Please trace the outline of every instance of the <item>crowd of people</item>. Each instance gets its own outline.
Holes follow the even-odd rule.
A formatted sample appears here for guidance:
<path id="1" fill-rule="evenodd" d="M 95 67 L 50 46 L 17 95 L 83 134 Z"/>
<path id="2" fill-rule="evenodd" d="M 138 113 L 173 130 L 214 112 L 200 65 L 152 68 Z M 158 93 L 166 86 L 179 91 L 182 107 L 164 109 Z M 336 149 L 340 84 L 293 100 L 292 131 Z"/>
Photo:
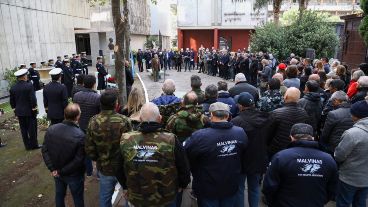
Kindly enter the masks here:
<path id="1" fill-rule="evenodd" d="M 68 103 L 68 89 L 61 81 L 63 70 L 56 68 L 50 72 L 53 81 L 44 87 L 44 103 L 51 124 L 46 133 L 42 149 L 43 158 L 55 181 L 56 195 L 56 207 L 65 206 L 64 199 L 68 186 L 72 194 L 75 206 L 84 206 L 83 190 L 85 175 L 94 175 L 92 161 L 96 162 L 100 188 L 99 197 L 99 207 L 110 206 L 116 183 L 121 183 L 124 197 L 134 206 L 181 206 L 183 192 L 191 182 L 190 194 L 200 207 L 243 207 L 246 201 L 250 207 L 258 207 L 261 200 L 268 206 L 322 207 L 330 201 L 336 201 L 337 207 L 365 207 L 368 194 L 368 156 L 368 64 L 364 63 L 357 69 L 350 69 L 336 60 L 329 66 L 328 59 L 314 60 L 296 57 L 293 53 L 287 60 L 278 62 L 271 54 L 263 53 L 252 54 L 242 51 L 230 55 L 225 51 L 211 53 L 202 47 L 199 53 L 199 72 L 234 80 L 235 86 L 229 88 L 226 81 L 208 85 L 202 91 L 202 79 L 197 75 L 192 75 L 190 80 L 191 88 L 183 97 L 175 96 L 175 82 L 168 78 L 162 85 L 162 95 L 146 103 L 141 88 L 132 88 L 129 94 L 127 105 L 118 106 L 118 92 L 114 89 L 106 89 L 100 95 L 93 90 L 97 78 L 89 75 L 79 77 L 71 95 L 73 103 Z M 33 84 L 27 81 L 27 69 L 15 72 L 19 82 L 10 89 L 10 103 L 19 119 L 22 135 L 26 149 L 40 148 L 37 141 L 37 129 L 30 123 L 35 121 L 37 106 Z M 185 69 L 194 69 L 194 51 L 188 50 L 182 52 Z M 141 50 L 137 56 L 139 70 L 143 71 L 143 58 L 148 68 L 151 63 Z M 170 57 L 165 51 L 152 56 L 157 59 L 160 55 Z M 171 64 L 162 66 L 170 69 Z M 248 201 L 243 197 L 248 193 Z M 181 63 L 176 69 L 180 72 Z M 232 61 L 238 66 L 228 64 Z"/>

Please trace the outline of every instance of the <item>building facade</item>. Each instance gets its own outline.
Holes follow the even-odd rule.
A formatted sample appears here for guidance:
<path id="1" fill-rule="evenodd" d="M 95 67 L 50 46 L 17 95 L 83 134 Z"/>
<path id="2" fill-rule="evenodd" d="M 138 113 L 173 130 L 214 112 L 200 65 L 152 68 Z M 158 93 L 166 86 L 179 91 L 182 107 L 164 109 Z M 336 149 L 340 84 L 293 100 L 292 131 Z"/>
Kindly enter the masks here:
<path id="1" fill-rule="evenodd" d="M 253 10 L 254 0 L 178 0 L 177 6 L 178 42 L 178 48 L 191 48 L 196 51 L 202 45 L 206 48 L 224 48 L 226 47 L 233 51 L 240 49 L 248 48 L 249 46 L 250 33 L 256 26 L 264 23 L 267 19 L 267 8 L 256 11 Z"/>
<path id="2" fill-rule="evenodd" d="M 0 0 L 0 93 L 0 97 L 6 96 L 7 92 L 7 82 L 3 80 L 3 74 L 6 68 L 10 69 L 18 66 L 23 63 L 28 67 L 30 62 L 36 62 L 38 66 L 41 61 L 46 61 L 49 59 L 56 59 L 57 56 L 76 52 L 75 38 L 74 34 L 76 29 L 90 28 L 89 15 L 89 6 L 86 0 L 65 0 L 61 1 L 39 0 L 29 0 L 25 1 L 21 0 Z"/>
<path id="3" fill-rule="evenodd" d="M 309 9 L 315 11 L 325 12 L 338 16 L 347 15 L 355 13 L 361 11 L 359 3 L 359 0 L 312 0 L 308 1 L 307 9 Z M 298 9 L 299 7 L 298 1 L 293 0 L 289 0 L 287 1 L 283 1 L 282 4 L 280 12 L 281 14 L 286 11 L 292 9 Z M 273 8 L 272 3 L 268 3 L 268 12 L 271 19 Z"/>
<path id="4" fill-rule="evenodd" d="M 81 49 L 76 51 L 79 52 L 86 51 L 89 59 L 92 60 L 92 66 L 96 65 L 96 58 L 99 56 L 104 56 L 106 64 L 110 65 L 114 65 L 113 56 L 113 52 L 108 47 L 110 37 L 113 39 L 113 44 L 115 44 L 115 34 L 110 3 L 103 6 L 98 6 L 91 7 L 90 17 L 91 25 L 90 29 L 86 30 L 77 30 L 77 45 L 80 41 Z M 150 34 L 150 9 L 147 0 L 136 0 L 134 1 L 129 1 L 129 16 L 131 35 L 131 48 L 142 48 L 146 40 L 146 36 Z M 82 38 L 87 39 L 85 42 Z M 120 12 L 123 12 L 122 7 Z"/>

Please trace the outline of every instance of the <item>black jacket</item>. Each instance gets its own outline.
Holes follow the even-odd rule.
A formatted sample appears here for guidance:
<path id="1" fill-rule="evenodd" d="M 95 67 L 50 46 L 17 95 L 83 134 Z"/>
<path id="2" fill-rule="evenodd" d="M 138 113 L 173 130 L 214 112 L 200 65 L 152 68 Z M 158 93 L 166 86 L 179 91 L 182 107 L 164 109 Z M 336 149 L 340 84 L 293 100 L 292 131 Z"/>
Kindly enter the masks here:
<path id="1" fill-rule="evenodd" d="M 341 137 L 345 130 L 350 129 L 353 125 L 354 124 L 351 117 L 350 108 L 350 104 L 348 103 L 343 103 L 343 104 L 339 106 L 339 108 L 329 112 L 323 128 L 320 140 L 320 144 L 323 146 L 326 151 L 332 154 L 334 153 L 335 149 L 340 142 L 341 141 Z"/>
<path id="2" fill-rule="evenodd" d="M 266 174 L 263 185 L 263 192 L 266 198 L 269 207 L 322 207 L 329 201 L 334 198 L 337 185 L 337 167 L 335 162 L 329 154 L 325 153 L 318 149 L 318 143 L 314 141 L 300 140 L 290 144 L 290 148 L 282 151 L 274 155 L 272 159 L 271 164 Z"/>
<path id="3" fill-rule="evenodd" d="M 238 95 L 243 92 L 248 92 L 252 95 L 255 100 L 255 103 L 258 102 L 259 98 L 259 94 L 258 89 L 251 85 L 246 82 L 239 82 L 235 84 L 235 86 L 229 89 L 229 92 L 232 97 L 236 97 L 234 96 Z"/>
<path id="4" fill-rule="evenodd" d="M 234 125 L 243 128 L 249 140 L 248 145 L 243 157 L 243 172 L 251 174 L 263 174 L 266 170 L 268 162 L 267 149 L 267 136 L 269 121 L 269 113 L 259 111 L 254 108 L 251 108 L 241 112 L 237 117 L 231 120 Z"/>
<path id="5" fill-rule="evenodd" d="M 133 79 L 132 71 L 128 68 L 126 66 L 125 70 L 126 74 L 126 85 L 128 86 L 132 86 L 134 82 L 134 77 Z"/>
<path id="6" fill-rule="evenodd" d="M 91 89 L 86 88 L 85 91 L 81 91 L 75 94 L 73 98 L 73 102 L 79 104 L 81 111 L 81 116 L 79 121 L 79 125 L 82 130 L 86 130 L 90 119 L 92 117 L 100 112 L 100 95 L 95 91 Z"/>
<path id="7" fill-rule="evenodd" d="M 319 128 L 321 115 L 323 108 L 323 103 L 322 101 L 319 93 L 309 92 L 310 93 L 306 93 L 303 98 L 299 100 L 298 105 L 299 106 L 302 108 L 304 108 L 310 117 L 310 123 L 312 126 L 315 132 L 317 132 L 318 128 Z"/>
<path id="8" fill-rule="evenodd" d="M 35 94 L 34 88 L 32 84 L 28 82 L 24 81 L 18 81 L 10 90 L 10 104 L 13 109 L 15 109 L 15 115 L 18 116 L 30 116 L 35 115 L 33 110 L 32 109 L 37 107 L 37 100 Z"/>
<path id="9" fill-rule="evenodd" d="M 297 123 L 306 123 L 310 124 L 310 118 L 306 111 L 302 108 L 296 105 L 298 103 L 285 103 L 283 107 L 270 112 L 270 116 L 271 122 L 268 140 L 268 152 L 270 156 L 282 150 L 287 148 L 291 141 L 290 136 L 290 131 L 292 126 Z"/>
<path id="10" fill-rule="evenodd" d="M 43 91 L 43 96 L 44 106 L 47 113 L 47 117 L 50 119 L 63 119 L 64 117 L 64 110 L 68 103 L 68 97 L 67 90 L 66 86 L 56 81 L 53 81 L 48 84 L 45 87 Z"/>
<path id="11" fill-rule="evenodd" d="M 63 74 L 61 83 L 62 83 L 67 87 L 68 97 L 71 97 L 72 95 L 72 91 L 74 80 L 74 73 L 72 68 L 70 67 L 64 66 L 62 70 L 63 70 Z"/>
<path id="12" fill-rule="evenodd" d="M 364 88 L 358 88 L 358 93 L 357 91 L 356 95 L 353 96 L 351 101 L 352 103 L 353 104 L 359 101 L 365 100 L 365 98 L 368 94 L 368 87 Z"/>
<path id="13" fill-rule="evenodd" d="M 72 122 L 68 121 L 64 121 L 63 123 L 56 124 L 49 127 L 46 133 L 42 149 L 42 155 L 47 168 L 51 171 L 57 170 L 61 176 L 79 176 L 84 174 L 85 167 L 84 162 L 85 158 L 84 143 L 85 135 L 81 129 L 77 125 Z"/>

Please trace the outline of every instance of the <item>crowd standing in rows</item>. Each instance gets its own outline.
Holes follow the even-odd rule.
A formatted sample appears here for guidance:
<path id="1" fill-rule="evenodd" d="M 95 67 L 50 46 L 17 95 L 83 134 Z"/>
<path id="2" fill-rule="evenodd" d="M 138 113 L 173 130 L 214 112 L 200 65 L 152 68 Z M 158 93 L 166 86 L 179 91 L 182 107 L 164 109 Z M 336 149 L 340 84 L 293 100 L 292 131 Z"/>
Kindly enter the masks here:
<path id="1" fill-rule="evenodd" d="M 199 72 L 234 80 L 236 85 L 229 89 L 225 80 L 209 85 L 202 91 L 201 77 L 193 74 L 190 81 L 192 90 L 181 97 L 175 97 L 175 82 L 169 79 L 165 81 L 162 88 L 164 94 L 145 104 L 143 92 L 138 88 L 131 89 L 127 106 L 118 107 L 118 93 L 113 89 L 107 89 L 100 95 L 93 90 L 97 78 L 87 75 L 77 79 L 78 84 L 69 89 L 66 81 L 68 64 L 61 70 L 57 68 L 51 71 L 52 81 L 44 90 L 44 102 L 51 124 L 46 133 L 42 153 L 46 164 L 55 180 L 56 192 L 56 206 L 64 206 L 65 189 L 69 186 L 76 206 L 84 206 L 83 190 L 85 173 L 89 176 L 93 174 L 92 160 L 96 162 L 100 183 L 99 206 L 110 206 L 116 183 L 120 183 L 124 190 L 124 196 L 133 206 L 181 206 L 183 189 L 192 181 L 191 197 L 197 201 L 198 206 L 234 206 L 239 207 L 244 206 L 245 181 L 247 182 L 248 204 L 252 207 L 259 205 L 261 189 L 265 197 L 264 202 L 270 206 L 322 206 L 334 199 L 338 207 L 353 205 L 357 207 L 365 207 L 368 191 L 368 180 L 366 175 L 368 163 L 368 102 L 366 98 L 368 90 L 368 64 L 361 64 L 359 69 L 349 69 L 335 60 L 330 66 L 327 58 L 316 60 L 298 58 L 293 54 L 286 60 L 279 63 L 271 54 L 263 53 L 251 54 L 244 51 L 229 54 L 225 51 L 218 52 L 201 48 L 198 55 L 188 49 L 174 55 L 176 69 L 180 72 L 183 59 L 185 69 L 192 70 L 195 65 L 194 57 L 198 57 Z M 19 82 L 10 90 L 10 101 L 20 122 L 22 135 L 26 149 L 38 148 L 37 131 L 33 124 L 37 110 L 34 83 L 27 82 L 28 69 L 15 72 Z M 160 56 L 170 57 L 166 51 L 154 55 L 155 63 L 141 50 L 137 55 L 139 71 L 143 71 L 143 58 L 147 66 L 171 68 L 171 61 L 160 65 Z M 67 96 L 73 96 L 73 104 L 67 104 Z M 47 87 L 54 88 L 47 92 Z M 154 76 L 155 82 L 159 76 Z"/>

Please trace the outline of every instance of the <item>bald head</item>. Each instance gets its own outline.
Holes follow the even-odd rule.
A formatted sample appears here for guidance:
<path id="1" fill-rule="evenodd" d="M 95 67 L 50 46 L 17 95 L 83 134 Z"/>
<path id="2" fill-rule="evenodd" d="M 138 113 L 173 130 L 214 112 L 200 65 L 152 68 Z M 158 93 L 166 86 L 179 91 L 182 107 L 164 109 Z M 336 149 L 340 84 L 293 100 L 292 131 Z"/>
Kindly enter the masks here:
<path id="1" fill-rule="evenodd" d="M 75 122 L 79 120 L 80 116 L 81 113 L 80 108 L 78 104 L 69 104 L 64 110 L 64 116 L 66 120 Z"/>
<path id="2" fill-rule="evenodd" d="M 277 73 L 273 75 L 272 78 L 275 78 L 279 80 L 281 84 L 284 80 L 283 75 L 281 73 Z"/>
<path id="3" fill-rule="evenodd" d="M 158 107 L 153 103 L 150 102 L 143 105 L 140 111 L 140 118 L 141 122 L 156 122 L 160 123 L 161 121 L 161 116 Z"/>
<path id="4" fill-rule="evenodd" d="M 300 90 L 294 87 L 290 87 L 290 89 L 289 87 L 285 93 L 284 97 L 285 103 L 297 103 L 299 101 L 300 97 Z"/>
<path id="5" fill-rule="evenodd" d="M 188 93 L 184 95 L 183 102 L 184 105 L 197 105 L 198 103 L 198 98 L 195 92 L 193 91 L 192 91 L 188 92 Z"/>
<path id="6" fill-rule="evenodd" d="M 317 74 L 313 74 L 311 75 L 310 75 L 308 79 L 309 81 L 313 80 L 319 82 L 320 82 L 320 76 Z"/>

